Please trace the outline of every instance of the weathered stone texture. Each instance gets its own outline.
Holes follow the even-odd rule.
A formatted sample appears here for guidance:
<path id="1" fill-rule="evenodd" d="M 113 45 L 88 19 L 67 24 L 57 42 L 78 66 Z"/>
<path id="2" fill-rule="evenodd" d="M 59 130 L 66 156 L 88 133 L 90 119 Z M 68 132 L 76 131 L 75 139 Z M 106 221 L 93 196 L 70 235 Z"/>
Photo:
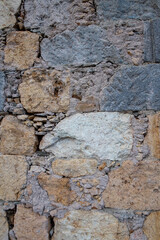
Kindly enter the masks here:
<path id="1" fill-rule="evenodd" d="M 27 29 L 33 29 L 34 31 L 38 31 L 38 30 L 46 34 L 50 35 L 58 33 L 63 31 L 67 28 L 72 29 L 79 25 L 86 25 L 90 24 L 94 21 L 95 15 L 95 11 L 94 6 L 92 0 L 85 1 L 81 0 L 76 0 L 72 1 L 66 0 L 61 0 L 51 1 L 41 0 L 39 3 L 39 0 L 26 0 L 25 3 L 25 19 L 24 24 Z"/>
<path id="2" fill-rule="evenodd" d="M 77 159 L 63 160 L 57 159 L 52 163 L 52 167 L 53 173 L 59 175 L 67 177 L 76 177 L 88 175 L 92 175 L 96 172 L 97 168 L 97 161 L 93 159 Z"/>
<path id="3" fill-rule="evenodd" d="M 119 169 L 111 171 L 109 174 L 109 182 L 106 189 L 103 194 L 103 197 L 106 207 L 115 208 L 125 209 L 150 210 L 158 210 L 160 207 L 160 194 L 159 190 L 160 172 L 160 161 L 143 161 L 136 165 L 135 165 L 130 161 L 125 161 Z"/>
<path id="4" fill-rule="evenodd" d="M 20 84 L 19 89 L 20 94 L 21 98 L 21 101 L 25 109 L 29 112 L 43 112 L 47 111 L 54 112 L 63 112 L 68 110 L 70 99 L 69 91 L 70 89 L 70 78 L 69 73 L 61 73 L 60 71 L 52 70 L 36 69 L 32 69 L 34 70 L 29 70 L 24 73 L 23 78 L 23 82 Z"/>
<path id="5" fill-rule="evenodd" d="M 95 0 L 95 3 L 97 7 L 97 14 L 98 16 L 102 21 L 110 19 L 143 19 L 143 20 L 155 18 L 160 16 L 160 10 L 159 1 L 157 0 L 136 1 L 134 0 Z"/>
<path id="6" fill-rule="evenodd" d="M 152 62 L 159 63 L 160 61 L 160 48 L 159 44 L 160 38 L 160 19 L 156 19 L 149 22 L 145 23 L 145 45 L 144 56 L 144 60 L 147 62 Z"/>
<path id="7" fill-rule="evenodd" d="M 7 39 L 7 43 L 5 49 L 5 57 L 4 62 L 11 67 L 14 67 L 20 70 L 23 69 L 25 69 L 32 66 L 38 55 L 39 47 L 39 38 L 38 34 L 33 33 L 26 31 L 21 31 L 17 32 L 12 32 L 8 34 Z"/>
<path id="8" fill-rule="evenodd" d="M 127 114 L 115 113 L 88 113 L 86 114 L 77 114 L 61 121 L 56 127 L 51 134 L 45 135 L 42 140 L 40 145 L 40 149 L 44 149 L 48 152 L 52 152 L 57 158 L 94 158 L 102 160 L 110 159 L 111 160 L 123 160 L 129 157 L 132 146 L 133 139 L 131 125 L 131 115 Z"/>
<path id="9" fill-rule="evenodd" d="M 48 38 L 44 38 L 41 43 L 41 53 L 42 57 L 48 64 L 48 65 L 52 67 L 60 65 L 72 65 L 76 66 L 83 65 L 97 64 L 103 61 L 109 61 L 117 63 L 121 61 L 120 55 L 118 50 L 108 41 L 106 31 L 102 28 L 98 26 L 94 25 L 88 26 L 81 26 L 77 27 L 75 31 L 69 31 L 67 30 L 61 34 L 58 34 L 54 37 L 50 39 Z"/>
<path id="10" fill-rule="evenodd" d="M 0 206 L 0 239 L 3 240 L 8 240 L 8 225 L 5 212 L 3 210 L 2 206 Z"/>
<path id="11" fill-rule="evenodd" d="M 75 192 L 71 190 L 69 180 L 68 178 L 56 178 L 52 176 L 48 175 L 44 173 L 41 173 L 38 177 L 38 179 L 39 183 L 44 190 L 46 190 L 49 196 L 50 201 L 60 203 L 66 206 L 67 206 L 73 202 L 76 198 L 76 196 Z"/>
<path id="12" fill-rule="evenodd" d="M 27 165 L 26 161 L 24 156 L 20 156 L 6 155 L 7 156 L 2 155 L 1 157 L 0 155 L 0 199 L 10 201 L 14 201 L 18 200 L 20 196 L 20 192 L 22 188 L 22 186 L 26 183 Z"/>
<path id="13" fill-rule="evenodd" d="M 8 27 L 13 27 L 15 25 L 16 21 L 15 15 L 17 12 L 20 6 L 21 2 L 21 0 L 11 0 L 3 1 L 4 0 L 0 1 L 0 29 L 2 29 Z"/>
<path id="14" fill-rule="evenodd" d="M 122 223 L 119 222 L 116 218 L 109 214 L 96 211 L 72 211 L 68 213 L 67 213 L 64 218 L 60 219 L 55 218 L 55 230 L 53 238 L 54 240 L 65 239 L 76 240 L 74 239 L 81 240 L 101 240 L 105 239 L 110 240 L 129 240 L 129 235 L 126 224 Z"/>
<path id="15" fill-rule="evenodd" d="M 148 240 L 159 240 L 160 238 L 160 213 L 158 210 L 157 212 L 153 212 L 149 215 L 144 223 L 144 227 L 143 228 L 144 232 L 146 235 Z"/>
<path id="16" fill-rule="evenodd" d="M 149 120 L 149 124 L 147 136 L 146 138 L 146 142 L 149 146 L 151 153 L 152 156 L 156 158 L 160 159 L 160 113 L 156 113 L 158 114 L 150 115 L 148 116 Z"/>
<path id="17" fill-rule="evenodd" d="M 49 238 L 50 223 L 48 219 L 44 216 L 41 216 L 33 212 L 31 209 L 27 208 L 26 208 L 22 205 L 18 205 L 17 207 L 17 211 L 15 216 L 14 225 L 14 229 L 13 229 L 17 240 L 48 240 Z"/>
<path id="18" fill-rule="evenodd" d="M 104 89 L 101 105 L 101 110 L 106 111 L 125 111 L 130 110 L 134 111 L 147 110 L 160 110 L 160 99 L 159 95 L 160 83 L 159 79 L 160 73 L 160 65 L 152 65 L 140 66 L 124 67 L 120 70 L 114 75 L 113 80 L 108 87 Z"/>
<path id="19" fill-rule="evenodd" d="M 5 80 L 5 76 L 4 72 L 0 71 L 0 111 L 2 111 L 4 106 L 5 97 L 4 94 Z"/>
<path id="20" fill-rule="evenodd" d="M 25 125 L 20 122 L 16 117 L 9 115 L 2 120 L 1 127 L 0 135 L 1 139 L 0 144 L 0 151 L 2 154 L 11 155 L 31 155 L 36 151 L 37 145 L 37 137 L 36 139 L 34 128 L 25 126 Z"/>

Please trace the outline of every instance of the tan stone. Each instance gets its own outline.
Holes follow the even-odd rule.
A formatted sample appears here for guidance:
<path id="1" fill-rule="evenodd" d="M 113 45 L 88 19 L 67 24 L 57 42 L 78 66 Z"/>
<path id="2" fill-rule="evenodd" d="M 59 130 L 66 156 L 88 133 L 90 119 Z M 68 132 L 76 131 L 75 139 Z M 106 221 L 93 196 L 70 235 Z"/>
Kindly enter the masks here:
<path id="1" fill-rule="evenodd" d="M 1 0 L 0 3 L 0 29 L 6 28 L 7 27 L 11 27 L 15 25 L 16 21 L 15 15 L 18 10 L 19 6 L 20 8 L 21 0 L 9 0 L 5 1 Z"/>
<path id="2" fill-rule="evenodd" d="M 76 110 L 80 112 L 90 112 L 94 111 L 99 110 L 99 107 L 98 100 L 93 97 L 88 97 L 87 99 L 82 101 L 78 102 L 76 106 Z"/>
<path id="3" fill-rule="evenodd" d="M 8 240 L 8 225 L 5 212 L 3 210 L 2 206 L 0 206 L 0 239 L 3 240 Z"/>
<path id="4" fill-rule="evenodd" d="M 39 183 L 44 190 L 46 190 L 49 196 L 50 201 L 53 202 L 57 202 L 67 206 L 73 202 L 76 198 L 76 195 L 74 191 L 71 191 L 70 187 L 69 180 L 68 178 L 63 178 L 59 179 L 49 175 L 42 173 L 38 176 L 38 179 Z"/>
<path id="5" fill-rule="evenodd" d="M 112 240 L 129 240 L 129 235 L 126 224 L 122 223 L 121 223 L 113 216 L 107 213 L 96 211 L 84 211 L 81 210 L 77 211 L 72 211 L 66 214 L 64 218 L 60 219 L 55 218 L 55 226 L 54 230 L 55 230 L 53 238 L 55 240 L 65 239 L 74 240 L 87 240 L 85 239 L 94 240 L 105 240 L 103 239 Z"/>
<path id="6" fill-rule="evenodd" d="M 32 66 L 38 55 L 39 47 L 39 38 L 38 34 L 33 33 L 26 31 L 15 31 L 17 32 L 12 32 L 8 34 L 7 39 L 7 43 L 5 49 L 5 57 L 4 62 L 7 64 L 20 70 L 28 68 Z"/>
<path id="7" fill-rule="evenodd" d="M 103 194 L 104 203 L 106 207 L 122 209 L 127 209 L 148 210 L 156 210 L 160 209 L 160 194 L 159 190 L 160 174 L 160 161 L 145 161 L 139 162 L 136 166 L 130 161 L 125 161 L 119 169 L 113 170 L 109 173 L 109 182 Z"/>
<path id="8" fill-rule="evenodd" d="M 17 240 L 48 240 L 49 238 L 50 225 L 49 218 L 48 220 L 45 216 L 41 216 L 33 212 L 31 209 L 27 208 L 26 208 L 22 205 L 18 205 L 17 207 L 17 211 L 15 216 L 14 225 L 14 230 L 16 237 Z"/>
<path id="9" fill-rule="evenodd" d="M 76 177 L 88 175 L 92 175 L 96 172 L 97 168 L 97 161 L 93 159 L 78 159 L 64 160 L 56 159 L 52 164 L 52 169 L 55 174 L 67 177 Z"/>
<path id="10" fill-rule="evenodd" d="M 160 159 L 160 113 L 159 113 L 152 115 L 148 116 L 149 120 L 149 124 L 147 137 L 146 139 L 151 151 L 152 156 L 154 156 L 156 158 Z"/>
<path id="11" fill-rule="evenodd" d="M 24 156 L 18 156 L 10 155 L 6 156 L 2 155 L 0 157 L 0 199 L 10 201 L 15 201 L 19 199 L 20 192 L 22 187 L 26 182 L 27 164 Z"/>
<path id="12" fill-rule="evenodd" d="M 143 228 L 144 232 L 146 235 L 148 240 L 160 240 L 160 211 L 156 212 L 153 212 L 149 215 L 144 223 L 144 227 Z"/>
<path id="13" fill-rule="evenodd" d="M 0 151 L 2 154 L 11 155 L 31 155 L 36 151 L 37 145 L 37 138 L 35 134 L 34 128 L 25 126 L 22 122 L 17 119 L 16 117 L 8 115 L 2 120 L 1 127 L 0 135 L 1 139 L 0 144 Z"/>
<path id="14" fill-rule="evenodd" d="M 34 70 L 29 70 L 24 73 L 23 78 L 23 82 L 20 84 L 19 89 L 20 94 L 21 98 L 21 101 L 25 109 L 29 112 L 43 112 L 47 111 L 54 112 L 63 112 L 68 110 L 70 95 L 69 97 L 70 81 L 69 73 L 63 74 L 59 71 L 54 70 L 32 69 Z"/>

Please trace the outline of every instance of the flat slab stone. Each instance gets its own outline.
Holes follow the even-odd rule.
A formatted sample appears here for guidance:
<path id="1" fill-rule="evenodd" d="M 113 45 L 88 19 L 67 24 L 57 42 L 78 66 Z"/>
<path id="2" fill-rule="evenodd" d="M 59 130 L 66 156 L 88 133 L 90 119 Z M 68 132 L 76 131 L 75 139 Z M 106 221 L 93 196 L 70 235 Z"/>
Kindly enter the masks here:
<path id="1" fill-rule="evenodd" d="M 0 111 L 2 111 L 4 106 L 5 97 L 4 94 L 5 80 L 5 76 L 4 72 L 0 71 Z"/>
<path id="2" fill-rule="evenodd" d="M 103 61 L 119 62 L 123 61 L 121 60 L 119 52 L 107 39 L 106 31 L 102 28 L 98 26 L 94 25 L 88 26 L 81 26 L 77 27 L 75 31 L 69 31 L 67 30 L 61 34 L 57 34 L 54 38 L 44 38 L 41 43 L 41 53 L 42 57 L 51 67 L 59 65 L 84 65 L 97 64 Z"/>
<path id="3" fill-rule="evenodd" d="M 102 21 L 106 20 L 115 19 L 141 19 L 145 20 L 148 19 L 152 19 L 160 16 L 160 5 L 158 0 L 134 1 L 136 0 L 95 0 L 96 7 L 98 16 Z"/>
<path id="4" fill-rule="evenodd" d="M 103 239 L 112 240 L 129 240 L 129 233 L 126 224 L 124 223 L 119 222 L 115 217 L 107 213 L 104 213 L 96 211 L 86 211 L 81 210 L 77 211 L 72 211 L 66 214 L 64 218 L 60 219 L 55 218 L 55 226 L 53 238 L 55 240 L 66 239 L 75 240 L 105 240 Z"/>
<path id="5" fill-rule="evenodd" d="M 140 66 L 124 67 L 119 70 L 114 76 L 112 81 L 109 86 L 104 89 L 101 102 L 101 111 L 127 111 L 132 110 L 130 111 L 153 110 L 160 110 L 160 97 L 159 93 L 160 85 L 160 65 L 156 64 L 157 65 L 152 65 Z"/>
<path id="6" fill-rule="evenodd" d="M 130 161 L 125 161 L 119 169 L 113 170 L 109 174 L 109 181 L 105 191 L 103 192 L 103 196 L 105 207 L 110 208 L 124 209 L 143 210 L 159 210 L 160 206 L 160 194 L 159 190 L 160 174 L 160 161 L 142 161 L 135 165 Z"/>
<path id="7" fill-rule="evenodd" d="M 40 149 L 44 149 L 48 152 L 52 152 L 57 158 L 94 158 L 102 160 L 110 159 L 111 160 L 123 160 L 128 158 L 130 154 L 132 148 L 133 138 L 131 124 L 131 115 L 127 114 L 115 113 L 107 113 L 97 112 L 99 113 L 76 114 L 61 121 L 55 128 L 52 133 L 50 133 L 44 136 L 40 144 Z"/>

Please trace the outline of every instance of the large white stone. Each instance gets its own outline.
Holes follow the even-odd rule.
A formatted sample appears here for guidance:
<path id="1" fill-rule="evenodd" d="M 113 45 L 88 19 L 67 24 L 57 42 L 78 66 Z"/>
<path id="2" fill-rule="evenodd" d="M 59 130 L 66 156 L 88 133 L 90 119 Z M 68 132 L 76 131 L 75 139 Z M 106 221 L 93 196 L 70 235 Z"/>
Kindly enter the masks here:
<path id="1" fill-rule="evenodd" d="M 132 147 L 133 139 L 131 125 L 131 115 L 128 114 L 103 112 L 99 112 L 97 113 L 77 114 L 73 116 L 67 118 L 60 122 L 53 131 L 53 132 L 46 135 L 43 138 L 40 145 L 40 149 L 44 149 L 48 152 L 52 153 L 58 158 L 95 158 L 101 160 L 124 160 L 128 158 Z"/>
<path id="2" fill-rule="evenodd" d="M 0 29 L 2 29 L 6 27 L 13 26 L 16 22 L 16 20 L 15 15 L 18 10 L 19 6 L 20 8 L 21 0 L 9 0 L 5 1 L 1 0 L 0 3 Z"/>

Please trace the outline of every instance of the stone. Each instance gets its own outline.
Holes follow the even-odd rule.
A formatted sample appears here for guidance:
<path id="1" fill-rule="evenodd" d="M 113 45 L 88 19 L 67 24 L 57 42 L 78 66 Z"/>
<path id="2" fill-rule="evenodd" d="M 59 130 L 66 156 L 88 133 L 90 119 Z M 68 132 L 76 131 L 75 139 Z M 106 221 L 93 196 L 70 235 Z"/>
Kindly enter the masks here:
<path id="1" fill-rule="evenodd" d="M 90 65 L 97 64 L 103 61 L 108 61 L 117 63 L 122 62 L 119 51 L 108 41 L 106 31 L 102 28 L 98 26 L 94 25 L 88 26 L 79 26 L 73 31 L 66 30 L 62 34 L 58 34 L 52 38 L 44 38 L 41 43 L 41 55 L 43 59 L 47 62 L 50 67 L 59 66 L 70 65 L 77 66 L 86 65 L 84 66 Z"/>
<path id="2" fill-rule="evenodd" d="M 4 60 L 5 64 L 15 68 L 19 70 L 22 70 L 31 67 L 35 61 L 38 55 L 39 49 L 39 35 L 37 34 L 26 31 L 15 31 L 17 32 L 12 32 L 7 35 L 7 41 L 5 49 L 5 58 Z"/>
<path id="3" fill-rule="evenodd" d="M 0 158 L 0 199 L 6 201 L 15 201 L 19 200 L 21 190 L 23 186 L 26 182 L 27 164 L 27 163 L 24 156 L 5 155 L 1 155 Z"/>
<path id="4" fill-rule="evenodd" d="M 57 159 L 52 163 L 52 167 L 53 173 L 59 175 L 67 177 L 78 177 L 88 175 L 92 175 L 96 172 L 97 168 L 97 161 L 93 159 L 75 159 L 65 160 Z"/>
<path id="5" fill-rule="evenodd" d="M 54 128 L 53 132 L 46 134 L 43 138 L 40 144 L 40 149 L 44 149 L 48 152 L 52 152 L 56 158 L 93 158 L 99 160 L 123 160 L 128 158 L 130 154 L 132 147 L 133 139 L 131 125 L 131 120 L 132 116 L 128 114 L 116 113 L 108 113 L 98 112 L 94 113 L 76 114 L 67 118 L 63 120 Z"/>
<path id="6" fill-rule="evenodd" d="M 145 23 L 144 40 L 145 38 L 144 53 L 144 58 L 145 62 L 152 62 L 159 63 L 160 61 L 160 49 L 159 45 L 160 37 L 160 19 L 156 19 Z"/>
<path id="7" fill-rule="evenodd" d="M 0 1 L 0 29 L 6 28 L 8 27 L 12 27 L 14 26 L 16 22 L 16 18 L 15 15 L 17 12 L 21 4 L 21 0 L 6 0 L 8 1 L 3 2 L 5 1 Z"/>
<path id="8" fill-rule="evenodd" d="M 160 11 L 159 1 L 157 0 L 136 1 L 132 0 L 95 0 L 96 9 L 98 17 L 99 17 L 101 21 L 113 19 L 113 20 L 118 19 L 140 19 L 144 20 L 151 19 L 158 17 L 159 17 Z"/>
<path id="9" fill-rule="evenodd" d="M 125 161 L 119 169 L 113 170 L 109 174 L 109 181 L 105 191 L 103 193 L 103 198 L 105 205 L 105 207 L 122 209 L 143 210 L 158 210 L 160 207 L 160 194 L 159 190 L 160 172 L 160 161 L 142 161 L 135 165 L 130 161 Z"/>
<path id="10" fill-rule="evenodd" d="M 0 206 L 0 239 L 3 240 L 9 240 L 8 235 L 8 225 L 5 212 L 4 213 L 3 208 L 4 207 Z"/>
<path id="11" fill-rule="evenodd" d="M 144 223 L 143 232 L 144 230 L 145 235 L 146 235 L 148 240 L 159 240 L 160 238 L 160 211 L 156 211 L 158 212 L 152 212 L 146 219 Z"/>
<path id="12" fill-rule="evenodd" d="M 35 135 L 35 131 L 33 127 L 28 127 L 26 126 L 14 116 L 8 115 L 3 118 L 1 125 L 0 138 L 1 136 L 0 147 L 0 151 L 2 154 L 9 155 L 27 155 L 29 156 L 33 154 L 36 150 L 38 141 L 37 142 L 37 138 Z"/>
<path id="13" fill-rule="evenodd" d="M 66 206 L 67 206 L 73 202 L 76 198 L 76 196 L 75 192 L 71 190 L 69 180 L 68 178 L 56 178 L 50 175 L 44 174 L 46 173 L 42 173 L 38 176 L 38 180 L 40 185 L 43 189 L 47 191 L 50 200 L 53 204 L 55 202 L 60 203 Z"/>
<path id="14" fill-rule="evenodd" d="M 67 28 L 72 29 L 76 27 L 78 25 L 88 25 L 94 22 L 95 15 L 96 15 L 94 6 L 92 0 L 85 1 L 81 0 L 76 0 L 72 1 L 68 0 L 60 0 L 52 1 L 41 0 L 41 2 L 38 1 L 40 0 L 27 0 L 24 2 L 25 16 L 24 21 L 24 25 L 26 29 L 30 29 L 44 33 L 48 35 L 51 35 L 56 34 L 63 31 Z"/>
<path id="15" fill-rule="evenodd" d="M 148 115 L 149 121 L 149 125 L 147 135 L 145 140 L 146 142 L 149 146 L 151 153 L 152 156 L 156 158 L 160 159 L 160 113 L 157 113 L 153 115 Z"/>
<path id="16" fill-rule="evenodd" d="M 55 229 L 53 237 L 54 240 L 64 239 L 77 240 L 101 240 L 105 239 L 110 240 L 129 240 L 129 235 L 126 224 L 125 223 L 121 223 L 113 216 L 107 213 L 96 211 L 84 211 L 82 210 L 76 211 L 77 210 L 66 213 L 65 217 L 61 219 L 55 218 Z"/>
<path id="17" fill-rule="evenodd" d="M 15 215 L 14 224 L 14 229 L 13 229 L 17 240 L 26 240 L 30 239 L 35 240 L 48 240 L 49 238 L 49 234 L 50 228 L 51 228 L 49 219 L 45 216 L 40 216 L 40 215 L 33 212 L 30 208 L 26 208 L 22 205 L 17 205 L 17 211 Z"/>
<path id="18" fill-rule="evenodd" d="M 69 73 L 67 72 L 61 73 L 60 71 L 52 70 L 37 69 L 33 69 L 25 72 L 23 76 L 23 82 L 20 84 L 19 89 L 22 104 L 27 111 L 28 112 L 32 113 L 41 112 L 63 112 L 67 111 L 69 106 L 70 100 L 70 96 L 69 92 L 70 88 L 70 80 Z"/>
<path id="19" fill-rule="evenodd" d="M 4 94 L 5 80 L 5 76 L 4 72 L 0 71 L 0 111 L 3 111 L 4 104 L 5 98 Z"/>
<path id="20" fill-rule="evenodd" d="M 150 64 L 151 65 L 139 66 L 123 67 L 114 75 L 113 80 L 109 85 L 109 86 L 104 89 L 101 100 L 101 111 L 130 111 L 151 110 L 160 110 L 160 100 L 159 93 L 160 83 L 159 79 L 160 71 L 160 67 L 158 64 L 154 65 Z"/>

